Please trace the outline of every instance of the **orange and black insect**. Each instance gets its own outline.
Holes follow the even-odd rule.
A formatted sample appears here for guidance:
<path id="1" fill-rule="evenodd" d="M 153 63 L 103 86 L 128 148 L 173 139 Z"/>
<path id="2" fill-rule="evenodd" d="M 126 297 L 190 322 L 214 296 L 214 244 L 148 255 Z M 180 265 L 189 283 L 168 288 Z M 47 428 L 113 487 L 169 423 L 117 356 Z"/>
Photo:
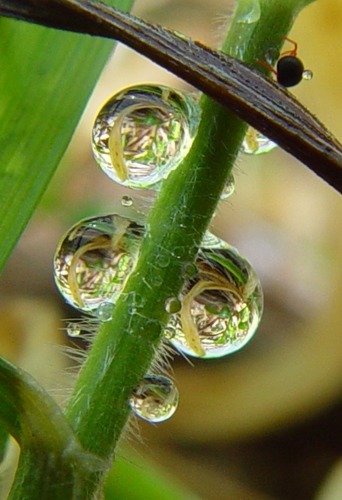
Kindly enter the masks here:
<path id="1" fill-rule="evenodd" d="M 305 69 L 302 61 L 298 58 L 297 53 L 298 44 L 294 41 L 284 36 L 283 39 L 294 45 L 292 49 L 282 53 L 277 61 L 275 69 L 264 61 L 260 61 L 261 64 L 275 74 L 278 83 L 286 87 L 291 87 L 296 85 L 302 81 L 302 79 L 310 79 L 312 75 L 311 71 Z"/>

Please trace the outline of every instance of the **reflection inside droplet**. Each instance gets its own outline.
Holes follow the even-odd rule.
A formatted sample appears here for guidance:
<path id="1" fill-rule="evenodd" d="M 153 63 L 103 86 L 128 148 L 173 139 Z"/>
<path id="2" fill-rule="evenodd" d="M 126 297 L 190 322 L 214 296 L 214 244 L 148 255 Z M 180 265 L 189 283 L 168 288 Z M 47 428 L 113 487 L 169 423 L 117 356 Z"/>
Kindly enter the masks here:
<path id="1" fill-rule="evenodd" d="M 54 257 L 54 274 L 56 285 L 67 302 L 74 307 L 83 311 L 102 315 L 98 308 L 103 305 L 103 317 L 108 316 L 109 312 L 121 291 L 135 263 L 140 244 L 144 233 L 144 226 L 136 221 L 113 214 L 83 220 L 72 227 L 64 236 L 59 244 Z"/>
<path id="2" fill-rule="evenodd" d="M 137 416 L 146 421 L 153 423 L 158 423 L 169 419 L 177 409 L 179 397 L 178 391 L 172 380 L 167 377 L 159 375 L 147 375 L 134 391 L 129 401 L 130 406 L 132 410 Z"/>
<path id="3" fill-rule="evenodd" d="M 242 348 L 253 337 L 261 318 L 263 307 L 263 297 L 260 283 L 254 271 L 248 261 L 239 255 L 235 249 L 221 240 L 220 249 L 216 243 L 214 248 L 202 247 L 197 257 L 196 262 L 199 273 L 197 277 L 186 282 L 182 291 L 182 310 L 171 317 L 166 329 L 166 336 L 179 351 L 195 357 L 212 358 L 221 357 L 232 353 Z"/>
<path id="4" fill-rule="evenodd" d="M 267 153 L 271 151 L 278 146 L 272 141 L 268 138 L 253 128 L 249 126 L 241 148 L 242 152 L 249 155 L 257 155 Z"/>
<path id="5" fill-rule="evenodd" d="M 93 129 L 93 150 L 95 158 L 106 174 L 116 182 L 131 188 L 139 189 L 154 186 L 161 182 L 180 162 L 187 153 L 197 131 L 200 113 L 200 108 L 197 102 L 190 96 L 168 87 L 159 85 L 140 85 L 133 87 L 129 87 L 114 95 L 102 108 L 96 118 Z"/>

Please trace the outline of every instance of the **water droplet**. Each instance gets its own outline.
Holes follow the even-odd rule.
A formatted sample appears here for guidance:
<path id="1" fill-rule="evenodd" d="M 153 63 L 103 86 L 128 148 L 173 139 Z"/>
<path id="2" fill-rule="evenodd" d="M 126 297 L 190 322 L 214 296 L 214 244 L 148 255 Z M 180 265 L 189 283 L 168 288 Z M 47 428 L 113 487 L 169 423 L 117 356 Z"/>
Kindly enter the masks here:
<path id="1" fill-rule="evenodd" d="M 171 317 L 166 329 L 166 336 L 179 351 L 195 357 L 210 358 L 218 358 L 232 353 L 242 348 L 253 336 L 259 324 L 263 308 L 263 296 L 260 283 L 249 262 L 245 259 L 232 247 L 221 240 L 220 248 L 202 247 L 198 254 L 196 262 L 199 272 L 197 277 L 186 282 L 182 291 L 182 307 L 180 312 Z"/>
<path id="2" fill-rule="evenodd" d="M 170 262 L 170 258 L 167 254 L 163 253 L 160 253 L 158 256 L 158 265 L 162 268 L 166 268 L 169 266 Z"/>
<path id="3" fill-rule="evenodd" d="M 178 391 L 172 380 L 167 377 L 158 375 L 147 375 L 134 391 L 129 401 L 132 411 L 140 418 L 151 423 L 156 423 L 166 421 L 173 415 L 177 408 L 179 397 Z"/>
<path id="4" fill-rule="evenodd" d="M 96 310 L 96 315 L 100 321 L 107 322 L 105 321 L 110 321 L 112 317 L 114 305 L 112 302 L 105 302 L 101 304 L 100 304 Z"/>
<path id="5" fill-rule="evenodd" d="M 224 200 L 228 198 L 234 193 L 235 187 L 235 182 L 233 174 L 230 174 L 227 181 L 224 189 L 222 193 L 221 194 L 221 200 Z"/>
<path id="6" fill-rule="evenodd" d="M 168 313 L 173 314 L 174 314 L 180 311 L 182 305 L 179 299 L 175 297 L 169 297 L 165 302 L 165 309 Z"/>
<path id="7" fill-rule="evenodd" d="M 216 248 L 221 249 L 222 247 L 223 240 L 218 237 L 209 231 L 206 231 L 202 240 L 201 247 L 205 248 L 206 249 L 212 249 Z"/>
<path id="8" fill-rule="evenodd" d="M 121 199 L 121 205 L 125 207 L 131 207 L 133 204 L 133 200 L 130 196 L 126 195 L 123 195 Z"/>
<path id="9" fill-rule="evenodd" d="M 103 106 L 96 118 L 93 129 L 93 151 L 96 160 L 107 175 L 116 182 L 134 189 L 141 189 L 158 185 L 180 162 L 187 153 L 197 132 L 200 114 L 200 108 L 197 102 L 189 95 L 165 86 L 157 85 L 141 85 L 127 88 L 111 97 Z"/>
<path id="10" fill-rule="evenodd" d="M 257 155 L 267 153 L 271 151 L 278 146 L 272 141 L 268 138 L 250 126 L 248 129 L 242 145 L 241 151 L 246 154 L 253 155 Z"/>
<path id="11" fill-rule="evenodd" d="M 237 21 L 240 23 L 245 23 L 250 24 L 255 23 L 259 20 L 261 13 L 260 5 L 259 0 L 245 0 L 239 4 L 239 13 Z"/>
<path id="12" fill-rule="evenodd" d="M 307 80 L 311 80 L 313 77 L 313 72 L 311 70 L 308 69 L 304 70 L 303 75 L 302 73 L 303 79 Z"/>
<path id="13" fill-rule="evenodd" d="M 67 325 L 66 329 L 67 335 L 70 337 L 76 337 L 80 336 L 82 330 L 78 324 L 73 322 L 71 322 Z"/>
<path id="14" fill-rule="evenodd" d="M 76 224 L 64 235 L 59 244 L 54 257 L 54 274 L 56 285 L 67 302 L 77 309 L 97 315 L 98 309 L 102 304 L 106 311 L 109 303 L 114 304 L 124 285 L 135 263 L 140 244 L 144 233 L 144 226 L 136 221 L 114 214 L 86 219 Z"/>
<path id="15" fill-rule="evenodd" d="M 183 271 L 183 277 L 186 279 L 190 279 L 195 277 L 198 273 L 198 269 L 195 263 L 193 262 L 188 262 L 184 264 Z"/>

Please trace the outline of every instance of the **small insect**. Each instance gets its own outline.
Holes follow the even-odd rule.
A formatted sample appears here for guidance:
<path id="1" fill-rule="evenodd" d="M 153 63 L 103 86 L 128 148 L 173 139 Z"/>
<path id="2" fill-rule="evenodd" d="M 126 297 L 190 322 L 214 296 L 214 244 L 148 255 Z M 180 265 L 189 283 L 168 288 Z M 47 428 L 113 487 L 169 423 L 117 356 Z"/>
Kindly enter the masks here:
<path id="1" fill-rule="evenodd" d="M 282 53 L 279 58 L 276 65 L 276 69 L 275 69 L 263 61 L 259 61 L 277 76 L 277 82 L 285 87 L 291 87 L 296 85 L 302 81 L 302 79 L 311 79 L 313 75 L 310 70 L 305 70 L 303 63 L 297 56 L 297 52 L 298 44 L 294 41 L 285 36 L 281 37 L 293 45 L 292 49 Z"/>

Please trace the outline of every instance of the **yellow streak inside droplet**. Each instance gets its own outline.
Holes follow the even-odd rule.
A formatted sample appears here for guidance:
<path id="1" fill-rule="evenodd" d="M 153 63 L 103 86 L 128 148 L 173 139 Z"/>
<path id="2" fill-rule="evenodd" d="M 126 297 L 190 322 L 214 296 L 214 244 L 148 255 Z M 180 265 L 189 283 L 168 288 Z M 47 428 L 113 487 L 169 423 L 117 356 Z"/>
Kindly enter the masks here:
<path id="1" fill-rule="evenodd" d="M 219 284 L 208 281 L 199 281 L 188 293 L 183 299 L 182 306 L 180 313 L 180 317 L 183 331 L 187 344 L 192 351 L 199 356 L 205 356 L 205 351 L 201 344 L 199 334 L 193 320 L 191 313 L 191 305 L 196 296 L 207 290 L 221 290 L 230 292 L 236 295 L 241 300 L 243 300 L 238 290 L 233 285 L 227 284 Z"/>
<path id="2" fill-rule="evenodd" d="M 92 250 L 105 249 L 113 248 L 113 250 L 117 247 L 119 252 L 119 243 L 126 230 L 130 223 L 128 220 L 120 223 L 117 231 L 110 240 L 103 235 L 99 235 L 95 240 L 88 243 L 79 248 L 73 255 L 68 274 L 68 283 L 71 294 L 78 307 L 84 307 L 84 301 L 82 297 L 77 279 L 77 264 L 80 258 L 88 252 Z"/>
<path id="3" fill-rule="evenodd" d="M 136 103 L 126 107 L 115 120 L 109 135 L 108 142 L 108 147 L 111 160 L 113 167 L 115 170 L 117 175 L 121 181 L 126 181 L 129 176 L 127 165 L 124 156 L 124 152 L 121 139 L 122 135 L 121 131 L 124 119 L 130 114 L 141 109 L 161 109 L 163 105 L 150 104 L 146 103 Z"/>

